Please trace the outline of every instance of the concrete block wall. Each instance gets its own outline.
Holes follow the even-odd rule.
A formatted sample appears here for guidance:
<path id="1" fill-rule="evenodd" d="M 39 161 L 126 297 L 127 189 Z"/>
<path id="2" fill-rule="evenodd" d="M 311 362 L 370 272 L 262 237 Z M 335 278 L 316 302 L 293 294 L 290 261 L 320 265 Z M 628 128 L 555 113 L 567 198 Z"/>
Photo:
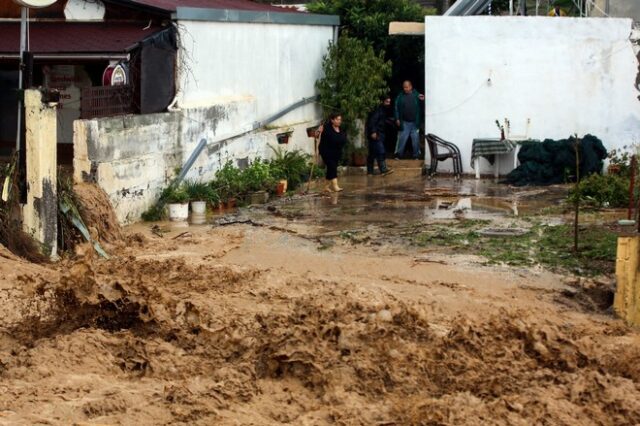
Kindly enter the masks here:
<path id="1" fill-rule="evenodd" d="M 306 136 L 306 127 L 317 124 L 320 116 L 317 110 L 310 120 L 253 132 L 238 138 L 222 142 L 225 138 L 249 131 L 253 125 L 251 118 L 258 116 L 255 98 L 249 97 L 234 99 L 226 103 L 208 107 L 192 108 L 158 114 L 138 115 L 74 121 L 74 177 L 77 182 L 95 182 L 108 194 L 120 222 L 124 224 L 138 221 L 142 213 L 156 202 L 160 193 L 168 184 L 193 151 L 203 137 L 209 143 L 188 174 L 186 178 L 205 181 L 213 178 L 217 170 L 228 161 L 252 160 L 258 157 L 268 159 L 274 155 L 269 146 L 277 146 L 276 134 L 290 129 L 295 131 L 289 144 L 280 146 L 287 150 L 298 149 L 313 154 L 313 140 Z M 290 122 L 292 117 L 285 117 L 281 122 Z"/>

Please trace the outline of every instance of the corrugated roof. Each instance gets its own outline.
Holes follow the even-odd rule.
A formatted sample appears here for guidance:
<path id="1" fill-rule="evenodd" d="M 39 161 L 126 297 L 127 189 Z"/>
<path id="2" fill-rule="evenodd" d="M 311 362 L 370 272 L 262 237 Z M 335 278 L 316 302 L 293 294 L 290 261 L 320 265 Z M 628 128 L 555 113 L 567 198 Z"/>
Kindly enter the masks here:
<path id="1" fill-rule="evenodd" d="M 169 12 L 176 12 L 178 7 L 188 7 L 210 9 L 222 9 L 265 12 L 287 12 L 298 13 L 292 8 L 288 9 L 272 6 L 268 4 L 258 3 L 248 0 L 120 0 L 120 3 L 129 3 L 135 5 L 142 5 Z"/>
<path id="2" fill-rule="evenodd" d="M 88 23 L 38 22 L 34 22 L 29 25 L 30 43 L 30 51 L 36 54 L 87 53 L 121 53 L 141 40 L 164 28 L 154 27 L 144 30 L 145 24 L 119 23 L 106 23 L 102 22 Z M 17 53 L 19 48 L 20 23 L 0 23 L 0 53 Z"/>

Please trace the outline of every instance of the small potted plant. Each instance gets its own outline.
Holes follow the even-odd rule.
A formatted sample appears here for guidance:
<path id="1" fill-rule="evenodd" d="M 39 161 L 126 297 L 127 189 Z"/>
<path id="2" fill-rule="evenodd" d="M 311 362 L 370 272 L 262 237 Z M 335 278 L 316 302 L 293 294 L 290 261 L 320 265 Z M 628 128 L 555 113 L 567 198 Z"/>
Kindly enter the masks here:
<path id="1" fill-rule="evenodd" d="M 169 187 L 164 190 L 161 197 L 167 204 L 168 214 L 170 221 L 185 221 L 188 219 L 189 207 L 189 196 L 183 185 L 178 187 Z"/>
<path id="2" fill-rule="evenodd" d="M 208 185 L 209 189 L 209 196 L 207 200 L 208 205 L 213 209 L 214 208 L 218 207 L 221 203 L 221 198 L 217 191 L 210 185 Z"/>
<path id="3" fill-rule="evenodd" d="M 245 169 L 242 172 L 241 178 L 244 190 L 248 193 L 248 197 L 247 201 L 251 204 L 263 204 L 267 202 L 268 198 L 268 194 L 267 190 L 274 190 L 275 182 L 272 176 L 269 164 L 260 159 L 256 159 Z"/>
<path id="4" fill-rule="evenodd" d="M 189 196 L 192 214 L 201 215 L 206 214 L 207 203 L 209 203 L 212 198 L 212 188 L 204 182 L 187 181 L 185 185 L 185 190 Z"/>
<path id="5" fill-rule="evenodd" d="M 353 149 L 352 156 L 352 165 L 356 167 L 361 167 L 366 166 L 367 160 L 367 148 L 365 147 L 358 147 Z"/>
<path id="6" fill-rule="evenodd" d="M 306 128 L 306 132 L 308 137 L 310 138 L 314 138 L 317 137 L 317 133 L 319 129 L 320 125 L 315 125 L 317 126 L 313 126 Z"/>
<path id="7" fill-rule="evenodd" d="M 218 205 L 220 210 L 227 208 L 235 208 L 237 197 L 244 191 L 243 186 L 241 170 L 234 166 L 232 162 L 228 161 L 221 169 L 216 172 L 215 179 L 209 184 L 214 190 L 219 201 Z"/>
<path id="8" fill-rule="evenodd" d="M 291 136 L 293 134 L 293 130 L 288 130 L 288 131 L 281 133 L 277 134 L 276 136 L 278 144 L 288 144 Z"/>

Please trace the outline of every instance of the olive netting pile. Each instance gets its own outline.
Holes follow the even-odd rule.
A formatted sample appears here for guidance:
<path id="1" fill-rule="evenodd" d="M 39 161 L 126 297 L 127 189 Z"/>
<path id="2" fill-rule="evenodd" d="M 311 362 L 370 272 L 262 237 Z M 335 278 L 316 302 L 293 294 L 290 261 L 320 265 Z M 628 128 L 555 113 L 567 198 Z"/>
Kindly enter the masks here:
<path id="1" fill-rule="evenodd" d="M 600 139 L 591 135 L 587 135 L 577 140 L 573 137 L 561 140 L 552 140 L 548 139 L 542 142 L 524 142 L 518 155 L 520 165 L 505 177 L 503 182 L 515 186 L 538 185 L 552 185 L 576 181 L 576 142 L 578 141 L 580 163 L 579 168 L 579 175 L 580 179 L 595 173 L 601 173 L 603 166 L 603 161 L 607 156 L 607 151 Z"/>

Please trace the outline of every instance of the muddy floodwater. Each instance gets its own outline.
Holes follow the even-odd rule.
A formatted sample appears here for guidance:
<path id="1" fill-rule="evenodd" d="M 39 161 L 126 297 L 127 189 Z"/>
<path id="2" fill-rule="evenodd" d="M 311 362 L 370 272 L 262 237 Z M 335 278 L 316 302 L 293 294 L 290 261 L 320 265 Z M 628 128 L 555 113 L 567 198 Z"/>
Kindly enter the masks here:
<path id="1" fill-rule="evenodd" d="M 563 211 L 541 214 L 564 203 L 567 187 L 514 189 L 488 181 L 361 176 L 342 179 L 343 194 L 320 194 L 313 186 L 309 194 L 281 198 L 271 203 L 209 216 L 201 225 L 139 224 L 124 229 L 118 240 L 104 246 L 112 258 L 100 259 L 87 247 L 78 247 L 77 254 L 54 265 L 32 265 L 0 248 L 0 425 L 473 425 L 631 425 L 640 423 L 640 335 L 613 316 L 608 303 L 612 276 L 582 277 L 541 266 L 487 265 L 477 254 L 415 244 L 414 234 L 433 227 L 527 228 L 532 220 L 555 224 L 566 220 Z M 614 220 L 625 212 L 612 212 L 592 220 Z"/>

